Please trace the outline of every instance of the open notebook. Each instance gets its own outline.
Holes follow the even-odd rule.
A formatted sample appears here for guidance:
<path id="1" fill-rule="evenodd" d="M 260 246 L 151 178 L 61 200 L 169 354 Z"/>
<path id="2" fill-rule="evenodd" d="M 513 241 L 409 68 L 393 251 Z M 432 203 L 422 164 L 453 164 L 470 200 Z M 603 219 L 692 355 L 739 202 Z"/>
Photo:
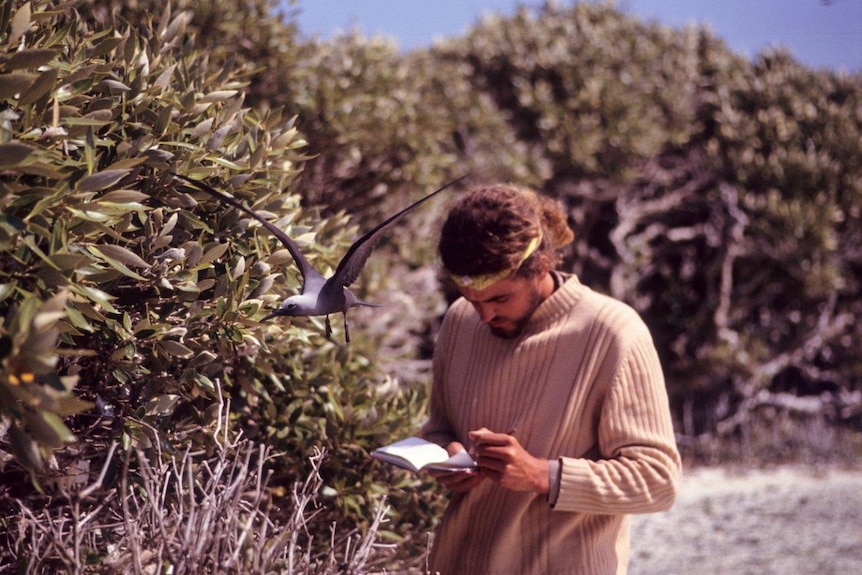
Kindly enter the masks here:
<path id="1" fill-rule="evenodd" d="M 415 472 L 422 470 L 453 471 L 475 471 L 479 468 L 467 451 L 462 451 L 450 457 L 443 447 L 418 437 L 410 437 L 376 449 L 370 453 L 372 457 Z"/>

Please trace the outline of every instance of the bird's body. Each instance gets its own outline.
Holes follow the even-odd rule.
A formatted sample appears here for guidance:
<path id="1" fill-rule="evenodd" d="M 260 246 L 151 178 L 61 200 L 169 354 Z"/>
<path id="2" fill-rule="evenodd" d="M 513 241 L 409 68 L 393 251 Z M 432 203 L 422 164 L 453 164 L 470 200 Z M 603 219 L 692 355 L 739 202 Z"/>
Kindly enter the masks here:
<path id="1" fill-rule="evenodd" d="M 354 293 L 344 286 L 341 290 L 333 289 L 334 285 L 324 283 L 320 291 L 305 291 L 299 294 L 290 296 L 284 300 L 279 308 L 266 316 L 261 321 L 265 321 L 277 316 L 303 316 L 326 315 L 340 312 L 344 313 L 349 308 L 359 305 L 373 307 L 377 307 L 377 304 L 373 304 L 359 300 Z"/>
<path id="2" fill-rule="evenodd" d="M 326 316 L 326 337 L 331 336 L 330 314 L 341 312 L 344 316 L 345 338 L 349 344 L 347 309 L 359 305 L 375 307 L 377 305 L 361 301 L 348 288 L 358 277 L 368 258 L 384 233 L 406 214 L 435 195 L 465 178 L 466 176 L 448 183 L 383 221 L 354 242 L 339 263 L 334 274 L 327 279 L 309 263 L 296 244 L 289 236 L 273 224 L 235 199 L 216 190 L 207 184 L 178 174 L 173 174 L 194 187 L 209 194 L 222 202 L 239 209 L 255 219 L 280 240 L 292 256 L 304 281 L 300 293 L 286 298 L 278 308 L 266 316 L 261 321 L 280 316 Z"/>

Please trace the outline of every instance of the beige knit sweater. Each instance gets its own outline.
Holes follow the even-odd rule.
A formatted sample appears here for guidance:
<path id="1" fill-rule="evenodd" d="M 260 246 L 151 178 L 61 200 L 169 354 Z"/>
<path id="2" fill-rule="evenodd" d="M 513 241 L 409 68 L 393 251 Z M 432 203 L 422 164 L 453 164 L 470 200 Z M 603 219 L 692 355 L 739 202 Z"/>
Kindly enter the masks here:
<path id="1" fill-rule="evenodd" d="M 583 286 L 575 276 L 566 276 L 566 281 L 536 310 L 524 334 L 510 341 L 493 336 L 466 300 L 457 300 L 447 313 L 436 346 L 430 418 L 421 434 L 444 446 L 453 439 L 469 446 L 468 431 L 484 427 L 500 433 L 516 428 L 516 437 L 532 456 L 561 460 L 559 497 L 552 508 L 545 495 L 510 491 L 487 479 L 467 493 L 453 496 L 431 548 L 431 572 L 445 575 L 624 574 L 628 564 L 629 514 L 666 510 L 672 505 L 682 470 L 674 437 L 663 376 L 650 333 L 632 308 Z"/>

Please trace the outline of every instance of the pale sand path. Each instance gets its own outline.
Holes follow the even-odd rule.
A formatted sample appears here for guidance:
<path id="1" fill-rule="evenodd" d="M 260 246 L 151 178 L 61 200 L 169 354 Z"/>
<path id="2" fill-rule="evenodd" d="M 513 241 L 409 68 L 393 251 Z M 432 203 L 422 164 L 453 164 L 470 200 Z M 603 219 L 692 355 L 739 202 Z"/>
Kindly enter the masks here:
<path id="1" fill-rule="evenodd" d="M 817 472 L 813 468 L 781 467 L 776 469 L 732 472 L 721 469 L 697 469 L 686 473 L 678 499 L 673 509 L 666 513 L 636 516 L 632 525 L 632 558 L 628 575 L 862 575 L 862 470 L 829 469 Z"/>

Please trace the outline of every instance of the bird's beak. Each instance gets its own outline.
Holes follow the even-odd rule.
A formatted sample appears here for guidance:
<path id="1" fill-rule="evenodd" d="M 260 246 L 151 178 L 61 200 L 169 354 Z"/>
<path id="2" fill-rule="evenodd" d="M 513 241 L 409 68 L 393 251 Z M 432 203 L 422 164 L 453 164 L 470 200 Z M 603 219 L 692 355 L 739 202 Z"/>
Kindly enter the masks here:
<path id="1" fill-rule="evenodd" d="M 261 319 L 260 322 L 265 322 L 275 317 L 277 317 L 287 315 L 285 311 L 279 308 L 270 313 Z"/>

